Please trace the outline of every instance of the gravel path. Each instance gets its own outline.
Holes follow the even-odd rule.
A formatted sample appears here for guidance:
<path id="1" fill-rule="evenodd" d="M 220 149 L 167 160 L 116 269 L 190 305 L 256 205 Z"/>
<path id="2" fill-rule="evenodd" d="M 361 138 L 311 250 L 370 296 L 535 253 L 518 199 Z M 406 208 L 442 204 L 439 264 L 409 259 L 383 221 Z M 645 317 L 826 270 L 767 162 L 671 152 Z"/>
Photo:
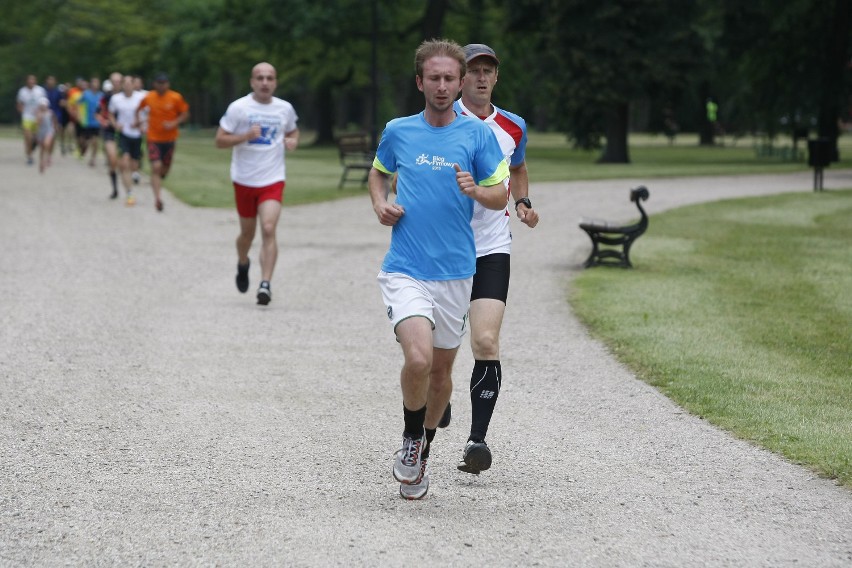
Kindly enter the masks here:
<path id="1" fill-rule="evenodd" d="M 23 164 L 18 141 L 0 140 L 0 236 L 3 244 L 0 295 L 0 566 L 115 565 L 325 566 L 340 565 L 828 566 L 852 566 L 852 492 L 692 417 L 624 368 L 574 318 L 564 298 L 591 245 L 576 225 L 580 216 L 632 219 L 628 188 L 644 182 L 652 193 L 646 209 L 652 214 L 679 205 L 728 197 L 811 190 L 811 174 L 771 176 L 533 184 L 531 194 L 543 221 L 533 232 L 516 223 L 512 289 L 503 334 L 504 388 L 490 433 L 495 467 L 476 478 L 454 469 L 467 433 L 470 353 L 463 347 L 456 364 L 454 423 L 436 439 L 430 495 L 422 502 L 401 501 L 389 469 L 402 425 L 398 375 L 402 356 L 392 337 L 375 279 L 390 233 L 376 222 L 367 197 L 285 209 L 280 227 L 281 250 L 270 307 L 260 308 L 233 287 L 237 218 L 233 211 L 192 209 L 166 195 L 165 213 L 156 214 L 146 185 L 134 209 L 109 200 L 106 172 L 63 157 L 44 175 Z M 826 171 L 826 188 L 852 187 L 852 171 Z M 254 246 L 251 276 L 254 289 L 260 273 Z M 634 248 L 634 262 L 641 263 L 641 239 Z"/>

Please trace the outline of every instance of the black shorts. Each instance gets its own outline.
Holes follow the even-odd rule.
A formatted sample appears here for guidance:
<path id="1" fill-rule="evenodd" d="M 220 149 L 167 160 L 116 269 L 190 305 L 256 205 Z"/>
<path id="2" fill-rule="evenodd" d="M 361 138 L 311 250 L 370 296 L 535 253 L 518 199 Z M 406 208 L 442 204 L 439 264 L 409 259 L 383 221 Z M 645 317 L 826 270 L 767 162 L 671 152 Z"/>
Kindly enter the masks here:
<path id="1" fill-rule="evenodd" d="M 101 128 L 101 134 L 104 142 L 116 141 L 116 133 L 115 129 L 111 127 Z"/>
<path id="2" fill-rule="evenodd" d="M 118 153 L 122 155 L 126 154 L 130 154 L 130 158 L 134 160 L 140 160 L 142 157 L 142 138 L 132 138 L 120 133 L 118 135 Z"/>
<path id="3" fill-rule="evenodd" d="M 175 142 L 155 142 L 147 141 L 147 149 L 150 162 L 153 163 L 159 161 L 167 168 L 171 165 L 175 147 Z"/>
<path id="4" fill-rule="evenodd" d="M 501 301 L 505 304 L 507 300 L 510 276 L 510 255 L 506 253 L 496 253 L 476 258 L 476 272 L 474 276 L 471 294 L 471 301 L 479 299 L 493 299 Z"/>
<path id="5" fill-rule="evenodd" d="M 97 138 L 100 132 L 100 127 L 80 127 L 78 130 L 80 137 L 85 140 L 90 140 L 93 138 Z"/>
<path id="6" fill-rule="evenodd" d="M 61 112 L 56 113 L 57 121 L 60 126 L 64 128 L 69 122 L 69 116 L 67 112 L 64 108 L 59 111 Z"/>

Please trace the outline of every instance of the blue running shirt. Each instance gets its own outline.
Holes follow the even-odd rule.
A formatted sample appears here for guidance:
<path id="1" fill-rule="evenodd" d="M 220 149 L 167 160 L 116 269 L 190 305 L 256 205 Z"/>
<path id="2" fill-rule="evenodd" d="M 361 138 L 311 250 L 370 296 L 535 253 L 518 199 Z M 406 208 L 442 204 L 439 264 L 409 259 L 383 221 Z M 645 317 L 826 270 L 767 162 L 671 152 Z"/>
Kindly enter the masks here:
<path id="1" fill-rule="evenodd" d="M 449 280 L 470 278 L 475 272 L 476 253 L 471 225 L 474 201 L 461 192 L 456 182 L 456 174 L 453 164 L 458 163 L 462 170 L 470 172 L 478 185 L 499 185 L 510 173 L 497 139 L 482 121 L 463 119 L 457 115 L 453 122 L 443 127 L 434 127 L 427 123 L 422 112 L 417 115 L 395 119 L 387 124 L 379 144 L 373 166 L 384 173 L 398 173 L 396 202 L 405 208 L 405 213 L 393 227 L 390 247 L 381 270 L 406 274 L 420 280 Z"/>

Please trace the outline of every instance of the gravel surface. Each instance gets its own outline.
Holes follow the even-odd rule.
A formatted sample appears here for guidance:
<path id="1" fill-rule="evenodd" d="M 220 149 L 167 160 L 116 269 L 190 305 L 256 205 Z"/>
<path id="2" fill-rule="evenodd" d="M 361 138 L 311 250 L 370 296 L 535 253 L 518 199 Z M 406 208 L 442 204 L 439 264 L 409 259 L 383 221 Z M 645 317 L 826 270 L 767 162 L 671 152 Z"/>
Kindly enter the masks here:
<path id="1" fill-rule="evenodd" d="M 280 255 L 268 308 L 256 306 L 253 292 L 260 276 L 256 242 L 252 252 L 251 294 L 240 295 L 234 285 L 237 218 L 232 210 L 191 209 L 165 194 L 165 212 L 155 212 L 149 187 L 143 183 L 134 209 L 110 199 L 106 170 L 60 156 L 44 175 L 24 164 L 19 140 L 0 140 L 2 264 L 0 290 L 0 566 L 119 565 L 322 566 L 326 565 L 643 566 L 852 566 L 852 492 L 691 416 L 625 368 L 576 321 L 565 299 L 591 244 L 576 224 L 581 216 L 626 220 L 635 217 L 628 190 L 641 182 L 650 189 L 651 232 L 654 213 L 684 204 L 740 196 L 811 190 L 812 174 L 532 184 L 531 197 L 543 219 L 535 231 L 514 223 L 513 281 L 502 337 L 504 385 L 489 437 L 495 465 L 478 478 L 455 470 L 470 422 L 467 386 L 472 360 L 466 345 L 457 359 L 453 423 L 435 439 L 430 493 L 421 503 L 401 500 L 391 474 L 391 459 L 403 429 L 398 377 L 402 358 L 387 321 L 375 279 L 390 232 L 377 223 L 367 197 L 284 209 L 279 229 Z M 852 187 L 852 171 L 826 170 L 825 188 Z M 633 249 L 634 264 L 642 263 L 642 239 Z"/>

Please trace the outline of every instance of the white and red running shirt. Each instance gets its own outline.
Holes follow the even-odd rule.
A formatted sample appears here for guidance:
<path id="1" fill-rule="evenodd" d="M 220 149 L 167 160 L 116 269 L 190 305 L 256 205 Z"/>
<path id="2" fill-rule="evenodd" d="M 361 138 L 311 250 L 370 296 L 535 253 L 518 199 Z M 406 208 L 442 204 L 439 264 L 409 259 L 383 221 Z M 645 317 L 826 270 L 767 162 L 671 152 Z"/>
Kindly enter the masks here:
<path id="1" fill-rule="evenodd" d="M 509 178 L 505 182 L 507 189 L 507 207 L 503 210 L 498 211 L 487 209 L 475 201 L 474 212 L 471 223 L 474 233 L 477 257 L 498 253 L 510 253 L 511 243 L 509 200 Z M 510 168 L 522 164 L 525 160 L 525 151 L 527 140 L 527 131 L 524 119 L 515 114 L 492 105 L 494 109 L 490 116 L 480 117 L 492 131 L 497 139 L 502 152 Z M 477 118 L 475 114 L 466 108 L 460 99 L 454 103 L 455 110 L 462 115 Z"/>

